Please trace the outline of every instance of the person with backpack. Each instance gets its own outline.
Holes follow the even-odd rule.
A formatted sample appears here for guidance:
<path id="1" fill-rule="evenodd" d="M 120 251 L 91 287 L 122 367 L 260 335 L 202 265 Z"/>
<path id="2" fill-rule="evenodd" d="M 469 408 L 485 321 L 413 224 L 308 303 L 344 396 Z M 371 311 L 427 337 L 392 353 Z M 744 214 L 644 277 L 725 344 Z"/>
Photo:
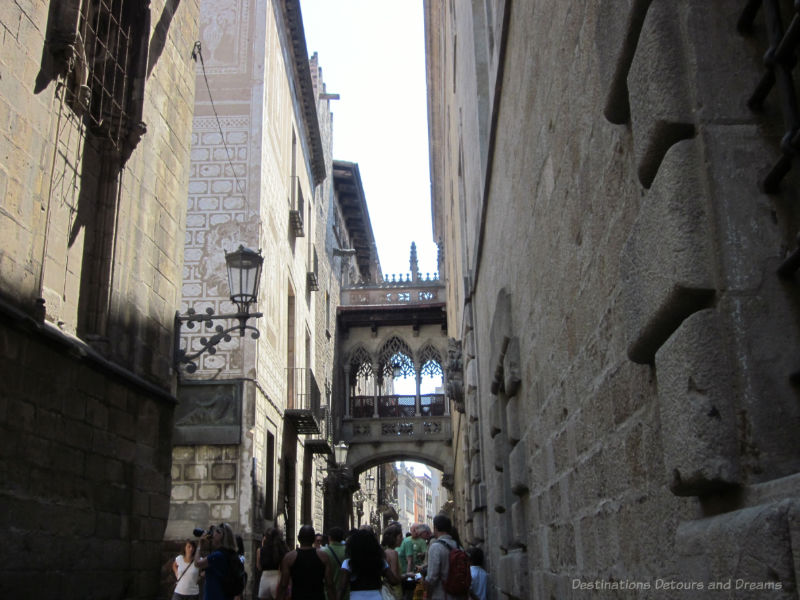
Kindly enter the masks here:
<path id="1" fill-rule="evenodd" d="M 244 568 L 238 554 L 234 533 L 230 525 L 225 522 L 211 528 L 209 532 L 201 538 L 201 551 L 195 554 L 195 564 L 197 568 L 205 572 L 205 581 L 203 593 L 203 600 L 231 600 L 243 591 L 246 579 Z M 201 556 L 208 548 L 210 541 L 211 551 L 207 556 Z"/>
<path id="2" fill-rule="evenodd" d="M 435 540 L 431 542 L 428 554 L 428 566 L 425 580 L 428 600 L 464 600 L 468 598 L 471 581 L 469 558 L 463 550 L 452 537 L 452 523 L 446 515 L 437 515 L 433 520 L 433 533 Z"/>
<path id="3" fill-rule="evenodd" d="M 339 527 L 333 527 L 328 531 L 329 542 L 323 549 L 330 555 L 334 584 L 334 589 L 338 591 L 341 578 L 341 566 L 346 557 L 346 546 L 344 542 L 344 530 Z M 343 600 L 349 600 L 349 593 L 347 593 Z M 332 597 L 327 600 L 334 600 Z"/>
<path id="4" fill-rule="evenodd" d="M 261 571 L 258 593 L 259 600 L 274 600 L 277 596 L 277 588 L 280 578 L 280 562 L 289 551 L 280 529 L 273 527 L 267 530 L 262 538 L 261 546 L 257 550 L 256 561 Z"/>

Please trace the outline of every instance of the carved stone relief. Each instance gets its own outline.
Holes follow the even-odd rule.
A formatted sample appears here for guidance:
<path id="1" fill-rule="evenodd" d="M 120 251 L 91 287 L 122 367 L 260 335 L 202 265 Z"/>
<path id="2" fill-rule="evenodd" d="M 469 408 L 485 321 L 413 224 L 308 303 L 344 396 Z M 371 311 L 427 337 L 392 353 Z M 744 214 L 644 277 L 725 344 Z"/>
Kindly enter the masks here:
<path id="1" fill-rule="evenodd" d="M 460 341 L 450 338 L 448 342 L 446 373 L 446 381 L 447 395 L 454 403 L 457 410 L 462 413 L 465 413 L 464 394 L 464 387 L 462 361 L 462 350 Z"/>
<path id="2" fill-rule="evenodd" d="M 206 445 L 223 444 L 238 444 L 241 436 L 242 383 L 238 381 L 221 383 L 192 383 L 179 386 L 178 393 L 179 402 L 175 411 L 175 429 L 174 442 L 178 444 L 202 444 Z"/>

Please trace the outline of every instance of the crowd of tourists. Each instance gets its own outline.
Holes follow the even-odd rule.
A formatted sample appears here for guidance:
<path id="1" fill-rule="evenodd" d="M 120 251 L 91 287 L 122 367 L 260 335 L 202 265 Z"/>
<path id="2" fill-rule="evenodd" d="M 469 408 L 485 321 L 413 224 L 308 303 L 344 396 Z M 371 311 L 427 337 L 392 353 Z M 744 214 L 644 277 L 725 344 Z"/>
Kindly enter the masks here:
<path id="1" fill-rule="evenodd" d="M 324 534 L 307 525 L 301 526 L 297 538 L 298 545 L 291 551 L 279 528 L 270 528 L 265 532 L 256 553 L 256 567 L 259 573 L 257 596 L 258 600 L 487 600 L 489 590 L 487 573 L 483 568 L 483 554 L 480 548 L 464 550 L 448 516 L 438 515 L 433 520 L 433 530 L 427 524 L 413 524 L 405 535 L 399 523 L 390 523 L 379 536 L 369 524 L 346 533 L 342 528 L 334 527 Z M 176 581 L 172 600 L 199 600 L 202 592 L 202 600 L 242 600 L 247 577 L 244 571 L 244 549 L 241 537 L 235 536 L 230 525 L 223 523 L 200 535 L 199 542 L 188 540 L 172 566 Z"/>

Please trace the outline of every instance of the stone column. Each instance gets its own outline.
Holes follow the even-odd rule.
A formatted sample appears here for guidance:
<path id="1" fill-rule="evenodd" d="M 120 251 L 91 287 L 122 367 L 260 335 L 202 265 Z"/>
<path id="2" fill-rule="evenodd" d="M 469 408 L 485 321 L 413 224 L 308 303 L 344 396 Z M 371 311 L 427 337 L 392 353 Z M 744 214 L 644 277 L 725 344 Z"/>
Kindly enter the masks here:
<path id="1" fill-rule="evenodd" d="M 349 419 L 351 415 L 351 408 L 350 406 L 351 402 L 350 389 L 351 391 L 350 382 L 350 372 L 349 368 L 345 370 L 345 403 L 344 418 Z"/>
<path id="2" fill-rule="evenodd" d="M 379 371 L 380 365 L 373 364 L 373 369 L 375 386 L 374 391 L 374 396 L 373 417 L 378 419 L 379 415 L 378 410 L 378 405 L 380 394 L 379 392 L 382 392 L 382 386 L 378 384 L 381 375 Z"/>
<path id="3" fill-rule="evenodd" d="M 354 479 L 351 472 L 345 468 L 332 468 L 324 481 L 324 492 L 325 496 L 324 509 L 324 531 L 328 530 L 332 527 L 337 526 L 347 531 L 350 527 L 352 512 L 352 495 L 354 491 Z"/>
<path id="4" fill-rule="evenodd" d="M 415 416 L 421 416 L 421 373 L 419 370 L 415 370 L 415 381 L 416 385 L 415 402 Z"/>

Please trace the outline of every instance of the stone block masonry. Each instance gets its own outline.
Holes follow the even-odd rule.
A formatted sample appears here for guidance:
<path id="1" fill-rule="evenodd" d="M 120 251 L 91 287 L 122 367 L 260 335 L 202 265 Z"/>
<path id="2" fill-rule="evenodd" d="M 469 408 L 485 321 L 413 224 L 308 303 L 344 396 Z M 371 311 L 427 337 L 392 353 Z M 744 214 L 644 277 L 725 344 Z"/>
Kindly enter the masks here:
<path id="1" fill-rule="evenodd" d="M 156 588 L 160 545 L 166 524 L 170 485 L 169 471 L 173 401 L 167 393 L 155 394 L 143 381 L 105 376 L 98 363 L 77 357 L 74 346 L 30 335 L 4 319 L 0 320 L 0 379 L 12 385 L 5 386 L 0 403 L 0 507 L 0 525 L 5 533 L 4 556 L 0 570 L 0 595 L 9 598 L 30 597 L 34 583 L 46 590 L 59 590 L 59 598 L 152 598 Z M 105 415 L 109 415 L 124 426 L 110 425 Z"/>
<path id="2" fill-rule="evenodd" d="M 778 274 L 779 265 L 797 247 L 796 164 L 778 185 L 763 186 L 764 175 L 786 151 L 780 87 L 771 88 L 758 112 L 747 101 L 772 66 L 764 64 L 768 9 L 779 6 L 786 29 L 798 10 L 791 2 L 733 3 L 716 0 L 601 0 L 592 3 L 490 2 L 480 9 L 426 2 L 431 160 L 435 235 L 444 238 L 449 334 L 463 342 L 467 430 L 453 432 L 468 439 L 469 452 L 454 454 L 454 515 L 468 542 L 484 547 L 498 598 L 582 598 L 630 596 L 661 598 L 792 598 L 797 596 L 797 487 L 800 459 L 797 350 L 800 340 L 797 275 Z M 490 122 L 488 164 L 477 164 L 470 156 L 484 142 L 471 128 Z M 746 4 L 756 11 L 752 35 L 737 27 Z M 505 339 L 518 338 L 520 361 L 505 360 Z M 503 80 L 489 87 L 496 59 Z"/>
<path id="3" fill-rule="evenodd" d="M 173 449 L 172 486 L 172 501 L 170 509 L 170 530 L 177 539 L 181 530 L 189 537 L 194 527 L 203 527 L 223 521 L 231 523 L 236 531 L 240 520 L 238 512 L 237 494 L 239 459 L 239 446 L 177 446 Z"/>
<path id="4" fill-rule="evenodd" d="M 122 3 L 77 2 L 72 0 L 8 0 L 0 3 L 0 376 L 0 526 L 5 538 L 0 554 L 0 595 L 7 598 L 56 597 L 67 599 L 109 598 L 146 599 L 157 597 L 161 544 L 169 512 L 174 376 L 171 366 L 172 325 L 179 295 L 195 77 L 190 52 L 198 30 L 198 0 L 129 2 L 117 22 L 135 31 L 129 51 L 95 60 L 73 38 L 81 23 L 78 9 L 118 11 Z M 125 71 L 133 83 L 109 112 L 108 104 L 83 105 L 74 94 L 87 90 L 80 65 L 90 70 L 108 62 Z M 127 131 L 117 137 L 107 124 L 121 122 Z M 97 84 L 92 93 L 99 99 L 103 87 Z"/>

